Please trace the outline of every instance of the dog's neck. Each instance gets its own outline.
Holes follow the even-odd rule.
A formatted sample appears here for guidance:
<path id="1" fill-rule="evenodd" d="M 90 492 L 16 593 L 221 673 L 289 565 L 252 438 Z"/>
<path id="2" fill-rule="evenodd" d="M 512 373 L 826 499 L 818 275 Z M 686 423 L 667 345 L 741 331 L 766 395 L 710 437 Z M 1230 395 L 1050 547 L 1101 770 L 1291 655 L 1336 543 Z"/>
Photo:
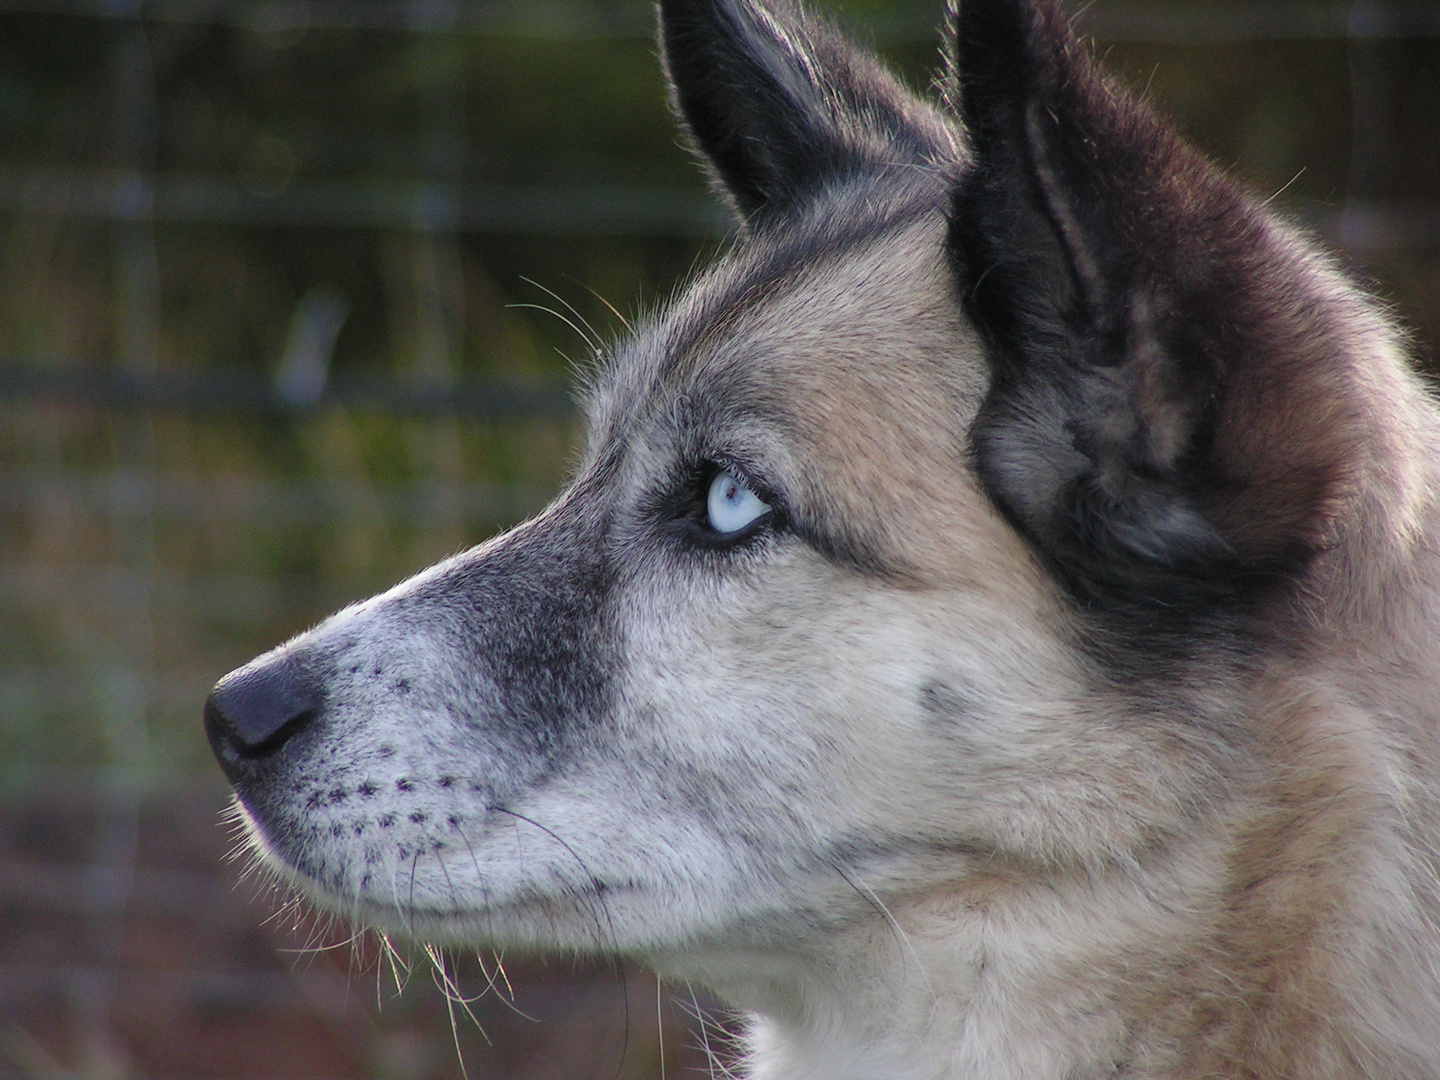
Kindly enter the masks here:
<path id="1" fill-rule="evenodd" d="M 1038 887 L 994 881 L 931 893 L 826 938 L 810 953 L 746 952 L 662 964 L 673 975 L 705 984 L 727 1002 L 750 1014 L 742 1075 L 751 1080 L 948 1080 L 959 1077 L 1013 1080 L 1097 1080 L 1123 1074 L 1126 1061 L 1138 1051 L 1133 1004 L 1115 995 L 1116 970 L 1135 964 L 1165 966 L 1194 944 L 1184 924 L 1196 907 L 1219 902 L 1219 882 L 1203 880 L 1201 868 L 1214 865 L 1214 853 L 1196 851 L 1197 844 L 1223 842 L 1216 833 L 1146 867 L 1070 877 Z M 1168 918 L 1174 933 L 1155 931 Z"/>

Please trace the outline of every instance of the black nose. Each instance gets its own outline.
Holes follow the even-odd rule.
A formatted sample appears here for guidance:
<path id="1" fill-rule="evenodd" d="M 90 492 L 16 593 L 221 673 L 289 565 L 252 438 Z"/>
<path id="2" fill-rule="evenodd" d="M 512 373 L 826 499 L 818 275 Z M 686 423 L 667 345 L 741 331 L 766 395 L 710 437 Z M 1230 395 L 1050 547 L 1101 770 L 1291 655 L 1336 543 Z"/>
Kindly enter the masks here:
<path id="1" fill-rule="evenodd" d="M 273 755 L 318 717 L 323 700 L 320 683 L 295 656 L 285 655 L 248 664 L 226 676 L 211 691 L 204 708 L 205 729 L 214 753 L 231 781 L 237 781 L 253 763 Z"/>

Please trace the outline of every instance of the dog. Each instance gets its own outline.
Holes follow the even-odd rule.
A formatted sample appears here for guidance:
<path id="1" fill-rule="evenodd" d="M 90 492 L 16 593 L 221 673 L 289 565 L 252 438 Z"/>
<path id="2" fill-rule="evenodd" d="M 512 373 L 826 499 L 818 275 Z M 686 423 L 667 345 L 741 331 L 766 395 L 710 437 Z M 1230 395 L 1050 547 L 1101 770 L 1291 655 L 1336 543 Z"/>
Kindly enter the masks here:
<path id="1" fill-rule="evenodd" d="M 794 0 L 660 0 L 662 58 L 682 126 L 739 221 L 733 246 L 611 351 L 587 390 L 588 447 L 568 488 L 537 518 L 345 611 L 220 680 L 205 705 L 205 726 L 259 854 L 319 906 L 419 940 L 642 958 L 664 977 L 701 984 L 751 1017 L 740 1069 L 758 1080 L 1440 1077 L 1440 416 L 1390 319 L 1307 236 L 1210 164 L 1096 64 L 1052 0 L 965 0 L 949 12 L 942 94 L 924 101 Z"/>

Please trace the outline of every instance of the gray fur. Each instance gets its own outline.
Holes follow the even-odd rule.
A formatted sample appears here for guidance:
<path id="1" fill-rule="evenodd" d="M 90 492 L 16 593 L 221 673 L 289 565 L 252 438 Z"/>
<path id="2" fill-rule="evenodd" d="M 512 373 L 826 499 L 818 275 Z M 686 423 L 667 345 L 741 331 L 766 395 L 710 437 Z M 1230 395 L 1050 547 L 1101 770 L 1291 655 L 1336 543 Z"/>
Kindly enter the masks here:
<path id="1" fill-rule="evenodd" d="M 539 518 L 342 613 L 220 681 L 206 706 L 206 726 L 258 852 L 314 901 L 364 923 L 430 940 L 640 957 L 667 977 L 706 985 L 752 1016 L 746 1072 L 756 1080 L 1176 1080 L 1205 1077 L 1440 1078 L 1440 414 L 1405 365 L 1394 329 L 1306 240 L 1196 158 L 1165 126 L 1100 75 L 1047 0 L 978 0 L 956 16 L 951 114 L 918 100 L 788 0 L 664 0 L 661 32 L 683 119 L 749 225 L 733 249 L 616 347 L 588 396 L 589 444 L 572 485 Z M 750 488 L 768 510 L 733 534 L 710 527 L 705 491 L 722 471 Z M 1128 254 L 1115 229 L 1152 241 Z"/>

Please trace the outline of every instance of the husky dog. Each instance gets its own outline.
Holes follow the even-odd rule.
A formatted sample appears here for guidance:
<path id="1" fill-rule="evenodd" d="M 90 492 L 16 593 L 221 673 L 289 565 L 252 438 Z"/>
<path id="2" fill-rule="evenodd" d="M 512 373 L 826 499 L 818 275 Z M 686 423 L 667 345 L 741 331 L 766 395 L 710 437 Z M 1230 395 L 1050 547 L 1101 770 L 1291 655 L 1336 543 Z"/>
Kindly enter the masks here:
<path id="1" fill-rule="evenodd" d="M 1302 234 L 1223 176 L 1095 65 L 1050 0 L 966 0 L 951 14 L 943 101 L 924 102 L 792 0 L 661 0 L 661 45 L 678 115 L 742 223 L 733 250 L 613 350 L 588 395 L 589 446 L 571 486 L 537 518 L 340 614 L 221 680 L 206 705 L 206 727 L 263 858 L 324 908 L 426 940 L 635 956 L 752 1014 L 744 1070 L 772 1080 L 1440 1077 L 1440 415 L 1407 365 L 1396 329 Z"/>

